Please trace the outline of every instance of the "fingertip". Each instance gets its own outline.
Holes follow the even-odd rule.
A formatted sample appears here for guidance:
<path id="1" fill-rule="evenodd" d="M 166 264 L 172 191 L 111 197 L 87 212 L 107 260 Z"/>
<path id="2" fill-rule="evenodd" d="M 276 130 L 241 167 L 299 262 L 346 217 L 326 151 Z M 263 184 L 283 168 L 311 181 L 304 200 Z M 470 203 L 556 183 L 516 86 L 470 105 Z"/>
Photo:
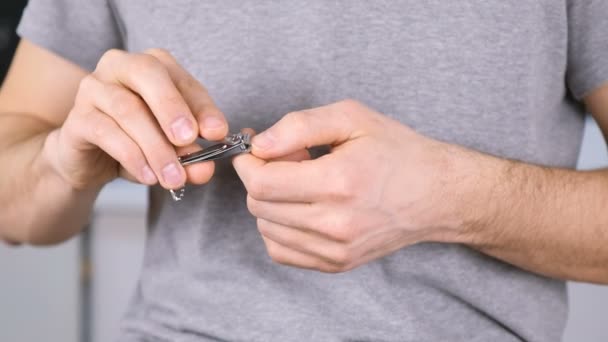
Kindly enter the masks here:
<path id="1" fill-rule="evenodd" d="M 277 140 L 275 134 L 269 130 L 267 130 L 253 137 L 252 141 L 252 145 L 256 150 L 261 151 L 272 149 L 276 144 Z"/>
<path id="2" fill-rule="evenodd" d="M 242 130 L 241 128 L 241 133 L 250 135 L 250 137 L 254 137 L 256 135 L 256 131 L 252 128 L 243 128 Z"/>
<path id="3" fill-rule="evenodd" d="M 272 159 L 274 154 L 272 150 L 272 144 L 268 142 L 264 136 L 258 134 L 252 138 L 251 145 L 251 154 L 257 157 L 264 159 Z"/>
<path id="4" fill-rule="evenodd" d="M 215 110 L 209 110 L 205 113 L 198 116 L 203 118 L 199 123 L 199 127 L 201 135 L 205 140 L 215 141 L 223 139 L 228 133 L 228 124 L 225 119 L 224 115 L 220 112 Z"/>
<path id="5" fill-rule="evenodd" d="M 248 162 L 248 157 L 252 157 L 250 155 L 246 154 L 241 154 L 232 158 L 232 163 L 235 168 L 237 171 L 238 172 L 240 168 L 249 163 L 251 162 L 249 160 Z"/>
<path id="6" fill-rule="evenodd" d="M 209 141 L 219 141 L 226 137 L 228 133 L 228 128 L 229 127 L 225 126 L 223 128 L 213 129 L 201 127 L 201 137 Z"/>
<path id="7" fill-rule="evenodd" d="M 252 142 L 251 149 L 251 154 L 259 158 L 264 159 L 273 159 L 272 154 L 267 150 L 259 148 L 259 147 Z"/>
<path id="8" fill-rule="evenodd" d="M 263 149 L 256 145 L 252 142 L 251 149 L 251 154 L 256 157 L 260 159 L 267 160 L 272 160 L 276 159 L 281 158 L 290 154 L 292 153 L 288 151 L 284 151 L 277 149 L 273 148 L 269 149 Z"/>
<path id="9" fill-rule="evenodd" d="M 184 115 L 173 122 L 170 127 L 171 134 L 170 139 L 173 144 L 180 147 L 187 146 L 191 144 L 196 140 L 197 136 L 196 128 L 197 126 L 196 121 L 191 118 L 191 115 Z"/>
<path id="10" fill-rule="evenodd" d="M 190 165 L 185 168 L 186 173 L 188 182 L 197 185 L 202 185 L 208 183 L 212 177 L 214 173 L 215 169 L 215 164 L 212 160 L 208 162 L 206 162 Z"/>
<path id="11" fill-rule="evenodd" d="M 238 155 L 233 158 L 232 163 L 237 173 L 242 178 L 244 172 L 256 169 L 262 166 L 267 162 L 251 154 L 247 153 L 242 154 Z"/>
<path id="12" fill-rule="evenodd" d="M 171 162 L 158 170 L 157 175 L 160 186 L 166 189 L 176 189 L 183 186 L 187 181 L 187 177 L 186 172 L 183 166 L 176 160 L 175 162 Z"/>

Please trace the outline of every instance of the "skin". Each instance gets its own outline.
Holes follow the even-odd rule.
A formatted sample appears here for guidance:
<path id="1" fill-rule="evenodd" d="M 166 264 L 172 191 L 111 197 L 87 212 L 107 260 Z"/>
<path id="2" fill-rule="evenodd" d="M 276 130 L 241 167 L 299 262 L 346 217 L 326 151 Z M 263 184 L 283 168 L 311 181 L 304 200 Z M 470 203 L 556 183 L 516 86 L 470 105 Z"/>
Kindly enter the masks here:
<path id="1" fill-rule="evenodd" d="M 326 272 L 344 272 L 408 246 L 427 241 L 464 244 L 522 268 L 551 277 L 608 284 L 608 209 L 608 169 L 584 172 L 543 167 L 502 159 L 430 139 L 352 99 L 317 108 L 288 114 L 268 130 L 254 137 L 252 154 L 236 157 L 233 163 L 248 192 L 247 207 L 256 218 L 269 255 L 278 263 Z M 77 67 L 26 41 L 21 45 L 10 74 L 0 93 L 0 146 L 0 163 L 12 167 L 0 169 L 0 200 L 10 206 L 0 213 L 0 234 L 7 241 L 38 244 L 55 243 L 75 235 L 86 222 L 97 193 L 106 182 L 119 176 L 146 184 L 160 183 L 168 189 L 186 181 L 203 184 L 212 176 L 213 164 L 200 164 L 186 170 L 179 169 L 179 182 L 163 178 L 162 168 L 175 160 L 178 153 L 198 148 L 191 139 L 180 139 L 172 134 L 171 123 L 183 117 L 206 139 L 219 139 L 227 133 L 227 125 L 202 86 L 178 66 L 168 53 L 158 49 L 135 55 L 113 50 L 102 58 L 96 71 L 89 75 Z M 604 131 L 608 133 L 608 85 L 589 94 L 584 101 Z M 331 145 L 330 153 L 313 161 L 305 149 L 320 145 Z M 216 129 L 205 125 L 206 117 L 215 117 L 225 124 Z M 145 177 L 146 164 L 153 172 L 155 179 Z"/>
<path id="2" fill-rule="evenodd" d="M 288 114 L 272 127 L 254 138 L 252 154 L 235 157 L 234 164 L 248 191 L 248 208 L 255 217 L 270 256 L 278 263 L 326 272 L 344 272 L 408 246 L 422 242 L 436 242 L 465 244 L 482 252 L 535 273 L 557 278 L 608 284 L 608 209 L 608 170 L 582 172 L 537 166 L 491 156 L 428 138 L 356 101 L 347 100 L 322 107 Z M 294 162 L 269 162 L 265 160 L 315 145 L 331 145 L 331 153 L 317 159 Z M 608 85 L 588 96 L 586 101 L 605 131 L 608 114 Z"/>
<path id="3" fill-rule="evenodd" d="M 149 185 L 158 183 L 168 189 L 179 187 L 185 183 L 204 184 L 212 177 L 214 163 L 195 164 L 184 170 L 177 160 L 177 155 L 201 149 L 194 142 L 197 136 L 216 141 L 227 135 L 228 125 L 203 86 L 178 65 L 168 52 L 156 48 L 136 55 L 116 50 L 108 51 L 100 60 L 94 72 L 90 73 L 24 39 L 17 50 L 14 61 L 0 93 L 0 164 L 5 165 L 0 174 L 0 202 L 6 205 L 0 213 L 0 237 L 11 243 L 52 244 L 66 240 L 86 226 L 95 199 L 104 184 L 118 177 Z"/>

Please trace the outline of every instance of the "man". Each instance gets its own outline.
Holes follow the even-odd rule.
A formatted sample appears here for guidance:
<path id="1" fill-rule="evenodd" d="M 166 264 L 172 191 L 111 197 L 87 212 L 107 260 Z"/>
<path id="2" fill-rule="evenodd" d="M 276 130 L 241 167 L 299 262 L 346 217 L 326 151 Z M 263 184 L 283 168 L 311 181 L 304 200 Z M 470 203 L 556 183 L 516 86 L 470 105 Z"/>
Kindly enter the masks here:
<path id="1" fill-rule="evenodd" d="M 0 228 L 4 239 L 15 243 L 50 244 L 70 238 L 86 223 L 96 196 L 105 183 L 119 176 L 150 186 L 149 235 L 141 279 L 120 333 L 120 341 L 559 341 L 567 312 L 564 279 L 608 283 L 608 171 L 574 172 L 586 108 L 608 131 L 608 2 L 600 0 L 526 1 L 273 1 L 208 1 L 36 0 L 27 8 L 19 31 L 23 39 L 0 95 L 0 158 L 2 163 Z M 182 168 L 176 156 L 199 149 L 195 139 L 219 140 L 228 133 L 228 121 L 233 132 L 249 126 L 262 133 L 254 137 L 252 153 L 236 157 L 232 163 L 204 163 Z M 166 190 L 192 183 L 185 201 L 173 204 Z M 311 160 L 309 147 L 331 145 L 329 153 Z"/>

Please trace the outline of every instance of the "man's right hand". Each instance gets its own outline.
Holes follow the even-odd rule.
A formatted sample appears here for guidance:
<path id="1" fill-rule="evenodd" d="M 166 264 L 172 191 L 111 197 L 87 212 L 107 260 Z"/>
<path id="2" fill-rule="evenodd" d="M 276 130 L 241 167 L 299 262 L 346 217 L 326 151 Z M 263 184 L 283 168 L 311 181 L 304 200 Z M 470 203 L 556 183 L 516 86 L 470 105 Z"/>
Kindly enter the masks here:
<path id="1" fill-rule="evenodd" d="M 188 182 L 198 184 L 206 183 L 212 176 L 214 169 L 213 162 L 191 165 L 185 171 L 178 161 L 177 155 L 201 149 L 194 141 L 199 135 L 208 140 L 220 140 L 228 133 L 228 126 L 223 115 L 213 102 L 205 88 L 178 64 L 168 52 L 156 48 L 137 55 L 118 50 L 110 50 L 100 60 L 95 71 L 81 81 L 73 107 L 63 125 L 49 134 L 43 149 L 43 153 L 59 176 L 75 189 L 86 189 L 97 188 L 118 176 L 149 185 L 159 182 L 164 188 L 171 189 L 177 188 Z"/>

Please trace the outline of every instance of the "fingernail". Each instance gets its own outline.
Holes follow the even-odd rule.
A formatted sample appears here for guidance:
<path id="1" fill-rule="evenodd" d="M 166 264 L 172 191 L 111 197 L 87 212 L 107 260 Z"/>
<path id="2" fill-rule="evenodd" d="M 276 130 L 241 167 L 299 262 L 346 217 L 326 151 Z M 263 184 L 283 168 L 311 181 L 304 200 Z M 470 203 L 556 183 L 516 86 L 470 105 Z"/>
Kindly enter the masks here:
<path id="1" fill-rule="evenodd" d="M 178 187 L 182 185 L 183 185 L 182 175 L 181 174 L 176 164 L 175 163 L 171 163 L 164 167 L 162 170 L 163 177 L 168 186 Z"/>
<path id="2" fill-rule="evenodd" d="M 263 150 L 267 149 L 273 146 L 275 141 L 275 139 L 273 135 L 268 131 L 267 131 L 255 136 L 254 136 L 252 140 L 252 144 L 256 147 Z"/>
<path id="3" fill-rule="evenodd" d="M 153 184 L 157 182 L 157 179 L 151 168 L 147 165 L 145 167 L 144 165 L 142 172 L 143 178 L 147 185 L 148 184 Z"/>
<path id="4" fill-rule="evenodd" d="M 189 141 L 193 137 L 194 133 L 193 127 L 191 121 L 183 117 L 174 122 L 171 127 L 174 137 L 179 140 L 184 142 Z"/>
<path id="5" fill-rule="evenodd" d="M 216 129 L 221 128 L 224 126 L 224 122 L 220 119 L 214 116 L 210 116 L 205 118 L 203 122 L 205 130 L 206 129 Z"/>

